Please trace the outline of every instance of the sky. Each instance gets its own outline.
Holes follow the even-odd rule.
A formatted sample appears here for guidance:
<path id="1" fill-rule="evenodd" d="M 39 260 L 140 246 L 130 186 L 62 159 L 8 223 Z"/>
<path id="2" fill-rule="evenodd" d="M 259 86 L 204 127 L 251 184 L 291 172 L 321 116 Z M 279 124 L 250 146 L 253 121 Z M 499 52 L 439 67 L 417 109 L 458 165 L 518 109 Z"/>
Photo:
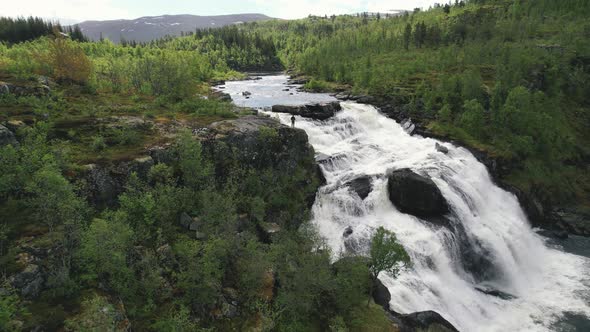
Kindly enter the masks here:
<path id="1" fill-rule="evenodd" d="M 346 14 L 362 12 L 386 12 L 397 9 L 412 9 L 417 7 L 426 8 L 436 2 L 442 3 L 446 0 L 435 1 L 431 0 L 50 0 L 1 0 L 0 16 L 36 16 L 53 19 L 59 18 L 66 23 L 72 23 L 76 21 L 118 19 L 131 19 L 146 16 L 156 16 L 168 14 L 216 15 L 246 13 L 261 13 L 273 17 L 288 19 L 302 18 L 312 14 L 317 15 Z"/>

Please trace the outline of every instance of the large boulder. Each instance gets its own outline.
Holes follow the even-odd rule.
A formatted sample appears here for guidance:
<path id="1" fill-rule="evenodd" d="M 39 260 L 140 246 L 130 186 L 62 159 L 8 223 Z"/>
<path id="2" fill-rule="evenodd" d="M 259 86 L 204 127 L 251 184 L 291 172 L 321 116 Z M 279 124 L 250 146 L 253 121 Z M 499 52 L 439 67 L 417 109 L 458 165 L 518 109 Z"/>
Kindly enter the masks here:
<path id="1" fill-rule="evenodd" d="M 363 201 L 367 197 L 372 190 L 372 181 L 370 176 L 362 176 L 357 178 L 346 183 L 345 185 L 348 186 L 350 191 L 355 192 Z"/>
<path id="2" fill-rule="evenodd" d="M 16 139 L 14 135 L 9 129 L 2 125 L 0 125 L 0 147 L 2 147 L 6 145 L 12 145 L 14 146 L 18 144 Z"/>
<path id="3" fill-rule="evenodd" d="M 341 110 L 341 106 L 339 102 L 330 102 L 332 103 L 327 103 L 311 104 L 299 106 L 279 105 L 274 105 L 272 108 L 272 112 L 287 113 L 301 116 L 306 118 L 310 118 L 318 120 L 325 120 L 335 115 L 336 112 Z"/>
<path id="4" fill-rule="evenodd" d="M 445 332 L 457 332 L 458 330 L 440 314 L 434 311 L 423 311 L 400 316 L 402 323 L 400 327 L 400 332 L 420 331 Z"/>
<path id="5" fill-rule="evenodd" d="M 374 282 L 376 283 L 372 291 L 372 296 L 375 303 L 381 306 L 386 310 L 389 311 L 390 303 L 391 299 L 391 295 L 387 287 L 382 283 L 380 279 L 378 279 Z"/>
<path id="6" fill-rule="evenodd" d="M 411 170 L 406 168 L 393 171 L 388 175 L 388 187 L 389 199 L 401 212 L 411 214 L 422 218 L 435 217 L 440 217 L 449 211 L 448 205 L 441 192 L 433 181 L 416 173 Z"/>

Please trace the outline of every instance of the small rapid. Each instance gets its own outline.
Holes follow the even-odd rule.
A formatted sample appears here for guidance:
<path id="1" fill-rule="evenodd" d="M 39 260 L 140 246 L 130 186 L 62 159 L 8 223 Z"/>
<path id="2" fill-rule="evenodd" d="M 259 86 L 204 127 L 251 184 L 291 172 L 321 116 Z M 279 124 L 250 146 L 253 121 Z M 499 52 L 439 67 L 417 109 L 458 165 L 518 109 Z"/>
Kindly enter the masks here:
<path id="1" fill-rule="evenodd" d="M 590 317 L 590 259 L 549 247 L 543 238 L 533 231 L 515 196 L 496 186 L 484 166 L 466 149 L 432 139 L 409 135 L 399 124 L 381 114 L 372 106 L 347 102 L 334 117 L 325 121 L 319 121 L 297 117 L 296 127 L 305 130 L 316 152 L 324 156 L 321 166 L 327 181 L 317 194 L 313 211 L 313 223 L 327 242 L 336 258 L 345 253 L 366 253 L 376 227 L 382 226 L 394 232 L 411 256 L 413 265 L 394 280 L 384 273 L 379 276 L 391 293 L 391 309 L 401 313 L 429 310 L 437 311 L 461 331 L 553 331 L 566 313 Z M 433 180 L 449 203 L 452 211 L 447 215 L 452 227 L 443 227 L 398 211 L 388 198 L 386 173 L 392 169 L 408 168 Z M 344 184 L 361 176 L 371 177 L 372 190 L 364 201 Z M 290 123 L 290 114 L 270 114 L 286 124 Z M 449 149 L 448 154 L 438 152 L 434 147 L 438 143 Z M 344 238 L 343 233 L 349 226 L 353 234 Z"/>

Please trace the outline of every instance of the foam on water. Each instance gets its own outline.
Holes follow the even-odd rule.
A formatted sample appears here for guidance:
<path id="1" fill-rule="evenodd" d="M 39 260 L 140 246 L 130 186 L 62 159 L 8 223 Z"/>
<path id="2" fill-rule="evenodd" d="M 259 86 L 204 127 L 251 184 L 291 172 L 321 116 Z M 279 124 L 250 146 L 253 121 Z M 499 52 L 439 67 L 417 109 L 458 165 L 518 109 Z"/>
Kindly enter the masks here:
<path id="1" fill-rule="evenodd" d="M 395 232 L 412 258 L 413 266 L 394 280 L 382 273 L 380 278 L 392 293 L 391 308 L 402 313 L 429 310 L 438 311 L 461 331 L 548 331 L 565 311 L 590 316 L 589 289 L 589 259 L 548 248 L 541 237 L 533 232 L 516 198 L 493 183 L 484 165 L 479 162 L 465 149 L 431 139 L 408 135 L 398 123 L 383 116 L 374 107 L 353 103 L 343 103 L 343 110 L 327 121 L 317 121 L 297 117 L 296 126 L 306 131 L 316 152 L 338 157 L 322 165 L 328 184 L 319 190 L 313 210 L 313 222 L 336 255 L 344 251 L 346 241 L 361 252 L 367 249 L 372 234 L 377 227 L 382 226 Z M 412 216 L 399 212 L 388 199 L 385 174 L 389 169 L 407 168 L 433 179 L 451 206 L 450 223 L 463 230 L 462 237 L 448 228 L 436 226 Z M 363 201 L 343 184 L 363 174 L 373 178 L 373 191 Z M 491 266 L 484 279 L 465 267 L 465 258 L 461 253 L 465 246 Z M 479 292 L 476 287 L 497 290 L 512 295 L 512 298 L 503 298 Z M 438 142 L 450 149 L 448 154 L 437 152 L 434 145 Z M 346 240 L 342 235 L 347 226 L 353 227 L 353 235 Z M 280 114 L 281 123 L 290 124 L 290 115 Z"/>

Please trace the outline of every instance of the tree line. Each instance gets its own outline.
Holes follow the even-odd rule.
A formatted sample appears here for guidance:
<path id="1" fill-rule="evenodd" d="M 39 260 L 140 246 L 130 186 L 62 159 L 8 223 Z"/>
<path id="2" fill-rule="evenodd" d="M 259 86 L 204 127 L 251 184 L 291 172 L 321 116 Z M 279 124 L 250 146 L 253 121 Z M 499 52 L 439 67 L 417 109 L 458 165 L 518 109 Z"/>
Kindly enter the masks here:
<path id="1" fill-rule="evenodd" d="M 44 20 L 38 17 L 18 18 L 0 17 L 0 41 L 11 43 L 18 43 L 33 40 L 43 36 L 48 36 L 55 33 L 64 33 L 69 35 L 74 40 L 82 42 L 89 40 L 84 35 L 78 25 L 70 26 L 62 26 L 58 21 L 56 23 Z"/>

